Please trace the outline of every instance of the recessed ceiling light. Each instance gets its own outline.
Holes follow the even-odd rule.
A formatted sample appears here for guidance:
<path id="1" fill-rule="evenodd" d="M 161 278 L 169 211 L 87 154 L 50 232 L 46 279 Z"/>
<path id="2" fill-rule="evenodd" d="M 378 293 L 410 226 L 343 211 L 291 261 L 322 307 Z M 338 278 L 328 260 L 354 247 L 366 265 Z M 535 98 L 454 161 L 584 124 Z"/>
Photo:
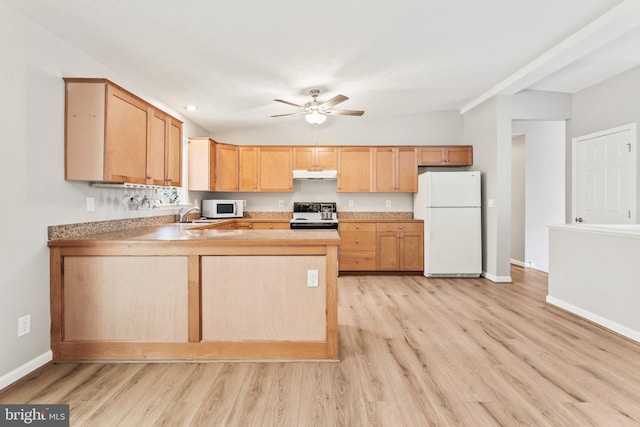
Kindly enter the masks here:
<path id="1" fill-rule="evenodd" d="M 193 111 L 197 110 L 197 106 L 193 105 L 188 105 L 184 107 L 186 108 L 185 109 L 189 111 Z"/>

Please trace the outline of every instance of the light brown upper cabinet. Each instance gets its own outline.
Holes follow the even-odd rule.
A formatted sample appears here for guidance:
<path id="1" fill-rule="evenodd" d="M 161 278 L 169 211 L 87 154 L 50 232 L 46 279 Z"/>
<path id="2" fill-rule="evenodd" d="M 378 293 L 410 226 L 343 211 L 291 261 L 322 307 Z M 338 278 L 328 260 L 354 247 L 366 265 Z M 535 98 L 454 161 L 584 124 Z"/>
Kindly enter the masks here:
<path id="1" fill-rule="evenodd" d="M 374 160 L 375 164 L 374 179 L 374 191 L 379 192 L 417 192 L 417 182 L 418 170 L 416 150 L 414 147 L 374 147 Z"/>
<path id="2" fill-rule="evenodd" d="M 368 147 L 340 147 L 338 150 L 338 168 L 337 191 L 342 192 L 370 192 L 372 188 L 372 149 Z"/>
<path id="3" fill-rule="evenodd" d="M 238 146 L 239 160 L 239 192 L 255 192 L 260 191 L 258 184 L 258 165 L 259 147 L 253 146 Z"/>
<path id="4" fill-rule="evenodd" d="M 471 166 L 473 163 L 473 147 L 468 145 L 462 145 L 460 146 L 427 146 L 419 147 L 418 152 L 418 166 Z"/>
<path id="5" fill-rule="evenodd" d="M 182 132 L 182 122 L 168 115 L 166 117 L 168 127 L 168 131 L 165 156 L 166 160 L 165 185 L 178 187 L 182 185 L 182 141 L 183 137 Z"/>
<path id="6" fill-rule="evenodd" d="M 239 146 L 239 191 L 244 192 L 293 192 L 292 166 L 292 147 L 280 146 Z"/>
<path id="7" fill-rule="evenodd" d="M 335 147 L 299 147 L 297 146 L 293 148 L 294 163 L 293 161 L 293 169 L 320 170 L 333 170 L 337 169 L 337 152 Z"/>
<path id="8" fill-rule="evenodd" d="M 220 143 L 215 143 L 215 191 L 234 192 L 239 191 L 239 151 L 238 146 Z"/>
<path id="9" fill-rule="evenodd" d="M 214 140 L 204 137 L 189 138 L 188 155 L 188 189 L 194 191 L 215 191 L 216 144 Z"/>
<path id="10" fill-rule="evenodd" d="M 180 185 L 181 165 L 182 122 L 172 117 L 125 90 L 105 79 L 65 78 L 66 101 L 65 106 L 65 179 L 73 180 L 117 182 L 158 185 Z"/>

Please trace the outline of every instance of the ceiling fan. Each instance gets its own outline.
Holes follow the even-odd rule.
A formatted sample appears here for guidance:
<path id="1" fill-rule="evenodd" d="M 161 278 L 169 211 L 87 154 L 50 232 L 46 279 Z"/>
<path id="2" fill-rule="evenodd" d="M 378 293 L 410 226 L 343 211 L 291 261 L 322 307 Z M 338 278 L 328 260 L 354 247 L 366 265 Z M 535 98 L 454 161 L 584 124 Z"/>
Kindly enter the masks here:
<path id="1" fill-rule="evenodd" d="M 285 114 L 273 115 L 270 117 L 279 117 L 293 115 L 305 114 L 306 121 L 315 125 L 323 123 L 326 119 L 327 115 L 341 115 L 362 116 L 365 111 L 355 110 L 335 110 L 330 108 L 349 99 L 348 97 L 340 94 L 335 96 L 327 101 L 323 102 L 318 101 L 317 98 L 320 93 L 320 89 L 311 89 L 309 93 L 313 98 L 313 101 L 308 102 L 303 105 L 296 104 L 291 102 L 279 99 L 274 99 L 274 101 L 297 107 L 303 108 L 303 110 L 298 112 Z"/>

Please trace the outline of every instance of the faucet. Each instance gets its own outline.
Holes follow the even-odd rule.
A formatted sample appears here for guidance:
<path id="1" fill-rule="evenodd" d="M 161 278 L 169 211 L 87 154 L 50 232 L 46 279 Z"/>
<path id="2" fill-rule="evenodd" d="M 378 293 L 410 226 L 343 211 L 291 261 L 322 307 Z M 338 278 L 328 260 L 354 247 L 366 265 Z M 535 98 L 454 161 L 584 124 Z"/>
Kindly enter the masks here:
<path id="1" fill-rule="evenodd" d="M 201 210 L 197 207 L 192 207 L 183 212 L 186 207 L 184 207 L 180 209 L 179 214 L 179 221 L 177 222 L 181 223 L 186 222 L 185 220 L 190 213 L 194 212 L 198 212 Z"/>

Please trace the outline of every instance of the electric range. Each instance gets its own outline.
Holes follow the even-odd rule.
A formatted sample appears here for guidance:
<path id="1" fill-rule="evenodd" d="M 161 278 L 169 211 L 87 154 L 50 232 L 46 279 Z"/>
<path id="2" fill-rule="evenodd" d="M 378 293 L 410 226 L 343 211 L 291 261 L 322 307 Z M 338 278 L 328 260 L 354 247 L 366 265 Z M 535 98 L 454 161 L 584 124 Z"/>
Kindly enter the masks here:
<path id="1" fill-rule="evenodd" d="M 338 229 L 337 211 L 335 202 L 294 202 L 293 207 L 293 217 L 290 221 L 290 229 Z M 323 213 L 328 218 L 323 219 Z"/>

